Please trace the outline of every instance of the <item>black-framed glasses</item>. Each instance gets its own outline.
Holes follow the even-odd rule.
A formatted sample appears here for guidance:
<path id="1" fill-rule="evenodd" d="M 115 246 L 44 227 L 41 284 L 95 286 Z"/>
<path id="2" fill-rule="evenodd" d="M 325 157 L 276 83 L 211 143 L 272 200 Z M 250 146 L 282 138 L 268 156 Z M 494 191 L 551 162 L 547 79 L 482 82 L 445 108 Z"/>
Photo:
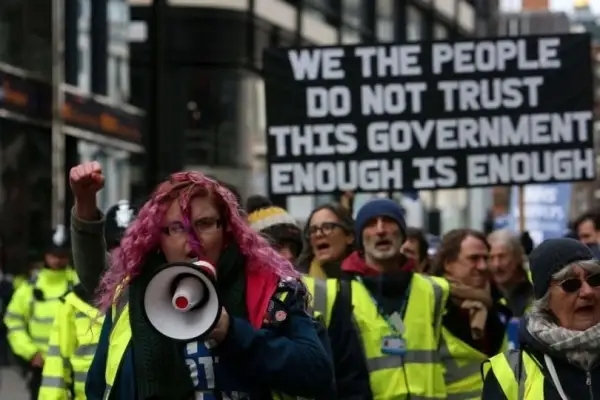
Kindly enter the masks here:
<path id="1" fill-rule="evenodd" d="M 205 218 L 200 218 L 194 221 L 192 225 L 195 232 L 201 233 L 210 231 L 214 229 L 220 228 L 222 225 L 222 221 L 220 217 L 203 217 Z M 177 221 L 169 224 L 161 228 L 162 233 L 169 236 L 176 236 L 181 235 L 187 233 L 185 226 L 182 222 Z"/>
<path id="2" fill-rule="evenodd" d="M 558 285 L 567 293 L 573 293 L 579 290 L 582 286 L 584 281 L 591 287 L 595 288 L 600 286 L 600 273 L 587 276 L 585 279 L 575 278 L 569 278 L 562 281 Z"/>
<path id="3" fill-rule="evenodd" d="M 319 231 L 324 236 L 329 236 L 337 227 L 345 231 L 345 227 L 339 223 L 333 222 L 325 222 L 319 225 L 310 225 L 305 233 L 307 237 L 315 236 Z"/>

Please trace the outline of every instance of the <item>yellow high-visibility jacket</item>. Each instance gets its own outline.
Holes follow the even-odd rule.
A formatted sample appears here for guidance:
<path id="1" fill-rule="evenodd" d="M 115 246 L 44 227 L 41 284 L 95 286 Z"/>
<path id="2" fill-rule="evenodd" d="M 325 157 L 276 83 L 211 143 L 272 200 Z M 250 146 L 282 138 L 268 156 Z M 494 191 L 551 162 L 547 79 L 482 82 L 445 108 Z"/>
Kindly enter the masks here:
<path id="1" fill-rule="evenodd" d="M 103 319 L 98 310 L 80 298 L 72 291 L 66 296 L 58 311 L 50 338 L 48 354 L 44 364 L 42 384 L 40 389 L 39 398 L 45 400 L 85 400 L 85 383 L 88 371 L 91 365 L 100 336 Z"/>
<path id="2" fill-rule="evenodd" d="M 42 269 L 36 277 L 27 283 L 20 286 L 13 296 L 7 308 L 4 318 L 4 322 L 8 331 L 8 341 L 14 353 L 25 360 L 31 360 L 36 353 L 40 353 L 45 357 L 48 347 L 48 342 L 55 316 L 61 303 L 61 298 L 79 281 L 75 272 L 71 267 L 60 270 Z"/>

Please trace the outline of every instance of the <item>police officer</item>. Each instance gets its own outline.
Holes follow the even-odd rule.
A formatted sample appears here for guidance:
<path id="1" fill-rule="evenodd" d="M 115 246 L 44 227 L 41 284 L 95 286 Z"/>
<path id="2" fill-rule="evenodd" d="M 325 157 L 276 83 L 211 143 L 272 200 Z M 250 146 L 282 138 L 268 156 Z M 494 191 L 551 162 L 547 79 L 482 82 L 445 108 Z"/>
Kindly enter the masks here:
<path id="1" fill-rule="evenodd" d="M 44 267 L 33 277 L 17 289 L 8 306 L 4 319 L 8 332 L 8 341 L 14 353 L 18 356 L 27 361 L 29 368 L 28 386 L 31 394 L 31 399 L 37 400 L 42 377 L 42 370 L 48 349 L 48 342 L 55 316 L 61 303 L 60 299 L 78 282 L 77 273 L 69 266 L 70 244 L 66 228 L 62 225 L 58 225 L 54 230 L 44 255 Z"/>
<path id="2" fill-rule="evenodd" d="M 48 354 L 44 364 L 42 384 L 39 395 L 39 399 L 50 400 L 85 400 L 85 382 L 100 336 L 103 320 L 93 302 L 93 293 L 87 292 L 82 284 L 77 284 L 72 291 L 65 296 L 57 314 L 50 339 Z M 105 239 L 109 251 L 118 246 L 123 233 L 134 217 L 135 211 L 127 200 L 121 200 L 106 212 Z"/>

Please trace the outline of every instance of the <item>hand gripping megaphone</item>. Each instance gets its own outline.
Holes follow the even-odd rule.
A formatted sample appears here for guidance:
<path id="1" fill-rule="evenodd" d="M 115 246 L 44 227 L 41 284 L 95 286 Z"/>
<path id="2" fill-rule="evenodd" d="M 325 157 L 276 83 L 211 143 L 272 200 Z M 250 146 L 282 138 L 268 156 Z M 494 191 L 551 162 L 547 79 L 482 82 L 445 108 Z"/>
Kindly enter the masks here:
<path id="1" fill-rule="evenodd" d="M 213 265 L 205 261 L 197 261 L 195 262 L 177 262 L 164 265 L 151 279 L 144 294 L 144 309 L 149 322 L 158 332 L 167 337 L 177 340 L 203 339 L 218 323 L 221 313 L 221 304 L 218 297 L 216 287 L 216 271 Z"/>

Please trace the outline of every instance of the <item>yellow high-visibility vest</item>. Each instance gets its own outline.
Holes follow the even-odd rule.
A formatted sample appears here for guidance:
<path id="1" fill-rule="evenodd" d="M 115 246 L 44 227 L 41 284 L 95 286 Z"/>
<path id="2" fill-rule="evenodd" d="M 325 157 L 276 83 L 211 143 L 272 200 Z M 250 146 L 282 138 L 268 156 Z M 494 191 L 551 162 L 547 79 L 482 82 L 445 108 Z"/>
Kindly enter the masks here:
<path id="1" fill-rule="evenodd" d="M 14 353 L 26 360 L 30 360 L 38 352 L 45 358 L 48 348 L 48 343 L 54 320 L 61 302 L 61 298 L 79 281 L 75 272 L 72 268 L 68 267 L 62 270 L 53 270 L 45 268 L 40 271 L 38 275 L 29 282 L 20 286 L 13 296 L 7 308 L 4 318 L 4 322 L 8 330 L 8 340 Z"/>
<path id="2" fill-rule="evenodd" d="M 492 370 L 507 400 L 543 400 L 544 396 L 544 376 L 536 361 L 525 351 L 511 351 L 496 355 L 483 364 L 483 381 L 488 372 Z"/>
<path id="3" fill-rule="evenodd" d="M 448 394 L 448 400 L 475 400 L 480 399 L 483 387 L 483 382 L 481 378 L 481 364 L 487 360 L 488 356 L 472 347 L 454 335 L 448 329 L 442 328 L 442 340 L 440 348 L 440 352 L 445 371 L 445 378 Z M 503 352 L 507 350 L 508 346 L 508 340 L 506 335 L 500 351 Z"/>
<path id="4" fill-rule="evenodd" d="M 42 383 L 38 398 L 46 400 L 86 400 L 85 385 L 87 374 L 91 365 L 100 336 L 103 319 L 98 310 L 81 299 L 72 292 L 65 296 L 64 302 L 59 308 L 54 324 L 49 343 L 49 347 L 42 374 Z"/>

